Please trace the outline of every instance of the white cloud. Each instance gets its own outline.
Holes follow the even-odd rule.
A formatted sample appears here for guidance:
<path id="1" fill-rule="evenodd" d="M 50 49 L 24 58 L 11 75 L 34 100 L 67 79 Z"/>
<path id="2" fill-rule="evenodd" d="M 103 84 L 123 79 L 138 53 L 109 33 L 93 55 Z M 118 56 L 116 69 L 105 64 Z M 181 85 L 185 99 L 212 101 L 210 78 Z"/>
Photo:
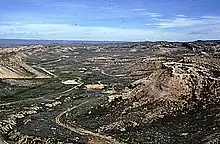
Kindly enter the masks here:
<path id="1" fill-rule="evenodd" d="M 178 14 L 178 15 L 175 16 L 179 17 L 188 17 L 186 15 Z"/>
<path id="2" fill-rule="evenodd" d="M 202 16 L 201 18 L 209 20 L 220 20 L 220 16 Z"/>
<path id="3" fill-rule="evenodd" d="M 178 31 L 174 32 L 166 31 L 158 29 L 127 29 L 107 27 L 97 27 L 81 26 L 77 26 L 62 24 L 27 24 L 23 25 L 19 24 L 18 25 L 0 26 L 0 38 L 17 38 L 40 39 L 46 39 L 57 40 L 61 39 L 66 40 L 96 40 L 107 41 L 105 40 L 114 41 L 143 41 L 147 40 L 154 41 L 158 40 L 177 41 L 183 41 L 201 39 L 213 38 L 217 39 L 220 38 L 216 33 L 212 33 L 212 35 L 204 34 L 197 35 L 195 34 L 190 34 L 187 32 L 180 32 Z M 14 31 L 9 31 L 12 29 Z"/>
<path id="4" fill-rule="evenodd" d="M 155 27 L 159 28 L 163 28 L 167 29 L 172 28 L 203 28 L 208 27 L 210 28 L 217 25 L 220 25 L 220 17 L 216 16 L 204 16 L 196 18 L 184 17 L 177 17 L 173 19 L 162 19 L 156 18 L 154 19 L 154 23 L 148 24 L 147 25 L 155 26 Z"/>
<path id="5" fill-rule="evenodd" d="M 153 18 L 159 17 L 163 16 L 161 14 L 148 12 L 147 15 L 148 15 Z"/>
<path id="6" fill-rule="evenodd" d="M 130 10 L 134 12 L 139 12 L 146 11 L 146 9 L 142 8 L 138 8 Z"/>
<path id="7" fill-rule="evenodd" d="M 190 41 L 200 39 L 220 39 L 220 17 L 216 16 L 203 16 L 198 18 L 182 17 L 177 17 L 173 19 L 152 18 L 152 20 L 147 24 L 146 29 L 139 29 L 110 27 L 103 27 L 83 26 L 79 26 L 64 24 L 38 24 L 16 23 L 9 25 L 0 25 L 0 38 L 17 38 L 40 39 L 52 39 L 56 40 L 60 39 L 73 40 L 99 40 L 104 41 L 108 40 L 113 41 L 142 41 L 146 40 L 153 41 L 159 40 L 176 41 Z"/>
<path id="8" fill-rule="evenodd" d="M 194 39 L 220 39 L 220 16 L 203 16 L 195 18 L 190 18 L 189 16 L 181 17 L 177 16 L 173 19 L 165 19 L 154 18 L 152 22 L 146 24 L 146 26 L 150 27 L 154 29 L 156 28 L 159 29 L 166 31 L 174 31 L 178 33 L 182 33 L 186 37 L 185 39 L 193 40 Z"/>
<path id="9" fill-rule="evenodd" d="M 170 20 L 164 19 L 160 19 L 156 20 L 160 22 L 158 24 L 157 22 L 157 27 L 162 28 L 173 28 L 186 27 L 199 25 L 204 24 L 204 21 L 202 20 L 197 19 L 185 18 L 177 18 Z"/>

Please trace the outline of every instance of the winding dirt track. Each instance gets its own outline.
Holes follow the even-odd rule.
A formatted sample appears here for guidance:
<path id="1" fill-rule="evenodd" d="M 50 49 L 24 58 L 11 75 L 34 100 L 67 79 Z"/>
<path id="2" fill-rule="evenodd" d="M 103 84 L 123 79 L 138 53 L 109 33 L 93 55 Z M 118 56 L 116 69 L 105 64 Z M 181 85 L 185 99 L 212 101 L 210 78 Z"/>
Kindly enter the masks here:
<path id="1" fill-rule="evenodd" d="M 66 110 L 62 112 L 55 118 L 55 122 L 59 125 L 74 132 L 85 136 L 88 137 L 88 143 L 91 144 L 119 144 L 121 143 L 112 138 L 104 135 L 102 135 L 98 133 L 94 133 L 90 131 L 84 129 L 77 126 L 75 127 L 73 127 L 67 124 L 62 123 L 60 120 L 62 117 L 62 116 L 75 109 L 89 102 L 90 101 L 85 101 L 78 105 L 71 108 L 69 108 Z"/>
<path id="2" fill-rule="evenodd" d="M 82 135 L 86 136 L 88 139 L 88 143 L 91 144 L 119 144 L 121 143 L 112 138 L 104 135 L 102 135 L 98 133 L 94 133 L 90 131 L 84 129 L 77 126 L 73 127 L 67 124 L 61 122 L 60 119 L 69 112 L 89 102 L 89 100 L 87 100 L 78 105 L 71 107 L 73 108 L 68 108 L 68 109 L 62 112 L 55 118 L 55 122 L 62 127 L 69 129 L 69 130 Z M 82 81 L 81 83 L 81 78 L 78 78 L 78 82 L 79 84 L 72 88 L 61 93 L 59 94 L 63 94 L 73 90 L 74 89 L 82 85 L 83 83 Z M 101 97 L 97 99 L 100 99 L 104 97 Z"/>

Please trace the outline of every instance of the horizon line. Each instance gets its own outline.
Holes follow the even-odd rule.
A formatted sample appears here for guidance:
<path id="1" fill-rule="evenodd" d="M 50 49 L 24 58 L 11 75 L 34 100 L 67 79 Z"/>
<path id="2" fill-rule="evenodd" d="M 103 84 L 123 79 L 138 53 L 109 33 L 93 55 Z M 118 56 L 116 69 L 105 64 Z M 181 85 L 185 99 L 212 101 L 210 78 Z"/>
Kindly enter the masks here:
<path id="1" fill-rule="evenodd" d="M 159 40 L 153 41 L 149 40 L 133 41 L 119 41 L 103 40 L 105 41 L 101 40 L 91 40 L 75 39 L 65 39 L 67 40 L 63 39 L 36 39 L 32 38 L 28 39 L 24 38 L 18 38 L 20 39 L 16 38 L 14 39 L 12 38 L 0 38 L 0 40 L 17 40 L 32 41 L 64 41 L 71 42 L 75 41 L 84 42 L 126 42 L 124 43 L 129 42 L 135 42 L 133 43 L 138 42 L 189 42 L 204 41 L 220 41 L 220 39 L 200 39 L 185 41 L 173 41 Z"/>

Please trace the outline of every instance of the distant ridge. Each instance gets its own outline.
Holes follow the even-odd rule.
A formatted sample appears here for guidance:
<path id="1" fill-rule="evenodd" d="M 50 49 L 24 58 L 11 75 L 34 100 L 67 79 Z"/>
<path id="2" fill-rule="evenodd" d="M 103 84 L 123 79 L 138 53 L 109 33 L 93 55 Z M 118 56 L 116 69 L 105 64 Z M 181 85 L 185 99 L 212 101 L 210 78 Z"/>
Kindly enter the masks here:
<path id="1" fill-rule="evenodd" d="M 115 43 L 113 44 L 120 43 L 150 43 L 154 41 L 148 41 L 137 42 L 119 41 L 96 41 L 72 40 L 43 40 L 25 39 L 0 39 L 0 47 L 6 47 L 17 46 L 26 45 L 24 46 L 33 45 L 63 45 L 80 44 L 108 44 Z M 198 42 L 196 43 L 205 42 L 220 43 L 220 40 L 198 40 L 194 41 L 187 41 L 190 42 Z M 161 43 L 159 42 L 165 43 L 169 43 L 169 41 L 155 41 L 157 43 Z"/>
<path id="2" fill-rule="evenodd" d="M 0 47 L 8 47 L 12 46 L 27 45 L 51 45 L 56 44 L 63 45 L 80 44 L 98 44 L 115 43 L 120 43 L 123 41 L 91 41 L 75 40 L 36 40 L 20 39 L 0 39 Z"/>
<path id="3" fill-rule="evenodd" d="M 198 40 L 196 41 L 194 42 L 211 42 L 220 43 L 220 40 Z"/>

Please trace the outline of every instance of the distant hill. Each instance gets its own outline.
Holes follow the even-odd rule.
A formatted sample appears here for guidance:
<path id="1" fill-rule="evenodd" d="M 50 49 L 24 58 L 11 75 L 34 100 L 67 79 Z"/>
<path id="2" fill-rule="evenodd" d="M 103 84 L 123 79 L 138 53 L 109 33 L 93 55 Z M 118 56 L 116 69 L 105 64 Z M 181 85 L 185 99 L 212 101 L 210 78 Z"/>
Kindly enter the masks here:
<path id="1" fill-rule="evenodd" d="M 220 43 L 220 40 L 198 40 L 194 42 L 202 42 L 200 43 L 205 42 L 209 42 L 216 43 Z"/>
<path id="2" fill-rule="evenodd" d="M 34 40 L 18 39 L 0 39 L 0 47 L 8 47 L 12 46 L 27 45 L 50 45 L 57 44 L 62 45 L 79 44 L 95 44 L 112 43 L 119 43 L 115 41 L 88 41 L 72 40 Z"/>
<path id="3" fill-rule="evenodd" d="M 0 47 L 9 47 L 13 46 L 28 45 L 63 45 L 80 44 L 108 44 L 125 43 L 122 41 L 91 41 L 73 40 L 37 40 L 19 39 L 0 39 Z M 220 40 L 199 40 L 195 41 L 191 41 L 193 42 L 202 43 L 206 42 L 210 43 L 220 43 Z M 156 41 L 156 43 L 170 43 L 167 41 Z M 145 42 L 141 42 L 142 43 L 153 43 L 150 41 L 143 41 Z M 124 42 L 127 43 L 135 43 L 133 42 Z M 139 42 L 137 42 L 137 43 L 141 43 Z"/>

